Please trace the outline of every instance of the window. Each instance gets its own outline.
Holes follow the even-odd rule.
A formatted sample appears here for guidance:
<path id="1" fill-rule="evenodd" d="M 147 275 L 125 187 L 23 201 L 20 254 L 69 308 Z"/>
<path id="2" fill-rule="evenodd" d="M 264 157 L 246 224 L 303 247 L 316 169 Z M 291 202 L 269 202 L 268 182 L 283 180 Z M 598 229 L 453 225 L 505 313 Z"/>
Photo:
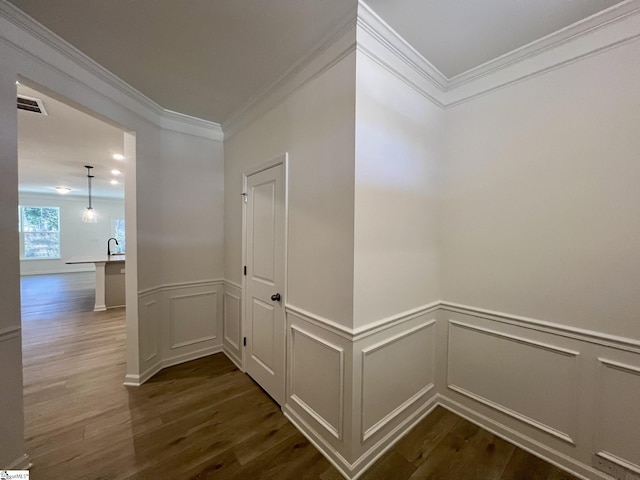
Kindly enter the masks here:
<path id="1" fill-rule="evenodd" d="M 57 207 L 27 207 L 21 206 L 19 214 L 19 230 L 21 233 L 21 237 L 23 249 L 23 258 L 28 259 L 55 259 L 60 258 L 60 209 Z"/>
<path id="2" fill-rule="evenodd" d="M 116 252 L 121 253 L 125 252 L 125 219 L 114 219 L 114 238 L 117 238 L 118 244 L 116 247 Z"/>

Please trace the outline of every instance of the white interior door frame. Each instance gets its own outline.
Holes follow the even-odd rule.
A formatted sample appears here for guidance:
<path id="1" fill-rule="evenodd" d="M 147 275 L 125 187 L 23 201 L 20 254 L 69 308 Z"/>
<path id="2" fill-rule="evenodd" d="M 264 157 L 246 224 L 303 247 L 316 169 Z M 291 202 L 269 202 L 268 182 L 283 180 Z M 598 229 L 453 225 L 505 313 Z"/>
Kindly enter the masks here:
<path id="1" fill-rule="evenodd" d="M 283 165 L 284 171 L 284 219 L 285 229 L 284 248 L 285 252 L 284 257 L 284 293 L 282 303 L 284 306 L 288 297 L 288 248 L 289 226 L 289 164 L 288 151 L 264 163 L 260 164 L 249 169 L 243 173 L 242 194 L 242 229 L 242 264 L 240 268 L 243 269 L 247 264 L 247 205 L 244 194 L 246 193 L 248 184 L 248 177 L 279 165 Z M 246 281 L 246 276 L 242 270 L 242 290 L 241 315 L 241 346 L 244 345 L 244 337 L 246 336 L 247 324 L 246 309 L 244 308 L 247 290 Z M 246 349 L 242 346 L 242 371 L 246 373 Z M 287 359 L 287 353 L 285 349 L 285 366 Z M 286 337 L 284 343 L 286 350 Z M 285 338 L 286 336 L 286 325 L 285 327 Z"/>

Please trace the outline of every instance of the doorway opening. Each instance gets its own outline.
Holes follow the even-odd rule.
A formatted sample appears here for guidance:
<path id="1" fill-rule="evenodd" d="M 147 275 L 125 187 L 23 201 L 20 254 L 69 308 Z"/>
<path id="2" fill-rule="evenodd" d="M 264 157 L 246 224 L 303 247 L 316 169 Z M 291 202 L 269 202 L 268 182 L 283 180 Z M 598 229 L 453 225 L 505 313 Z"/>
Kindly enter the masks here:
<path id="1" fill-rule="evenodd" d="M 129 350 L 126 308 L 131 291 L 137 292 L 135 256 L 135 195 L 130 196 L 131 191 L 135 192 L 135 136 L 58 96 L 54 93 L 25 79 L 16 81 L 18 134 L 18 176 L 22 344 L 24 389 L 25 434 L 32 459 L 49 454 L 59 442 L 71 441 L 78 432 L 73 429 L 55 427 L 63 416 L 81 417 L 91 410 L 97 399 L 109 393 L 101 391 L 104 378 L 125 378 Z M 97 302 L 96 290 L 100 282 L 96 272 L 100 263 L 114 267 L 103 277 L 105 302 Z M 97 222 L 84 222 L 84 213 L 90 205 L 95 210 Z M 128 263 L 131 250 L 134 254 L 133 262 Z M 92 166 L 89 180 L 86 166 Z"/>

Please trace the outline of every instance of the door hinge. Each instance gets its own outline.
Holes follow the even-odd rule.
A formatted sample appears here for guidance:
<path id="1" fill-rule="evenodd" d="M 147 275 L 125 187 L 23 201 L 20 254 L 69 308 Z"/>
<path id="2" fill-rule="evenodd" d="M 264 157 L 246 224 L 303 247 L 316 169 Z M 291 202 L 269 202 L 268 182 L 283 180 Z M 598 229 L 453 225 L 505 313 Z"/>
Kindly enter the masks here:
<path id="1" fill-rule="evenodd" d="M 244 276 L 248 275 L 247 274 L 247 266 L 244 266 L 243 269 Z"/>
<path id="2" fill-rule="evenodd" d="M 247 342 L 247 338 L 245 337 L 243 337 L 243 346 L 245 346 L 246 348 Z"/>
<path id="3" fill-rule="evenodd" d="M 248 202 L 248 197 L 247 193 L 241 193 L 241 194 L 243 198 L 244 203 L 247 204 Z"/>

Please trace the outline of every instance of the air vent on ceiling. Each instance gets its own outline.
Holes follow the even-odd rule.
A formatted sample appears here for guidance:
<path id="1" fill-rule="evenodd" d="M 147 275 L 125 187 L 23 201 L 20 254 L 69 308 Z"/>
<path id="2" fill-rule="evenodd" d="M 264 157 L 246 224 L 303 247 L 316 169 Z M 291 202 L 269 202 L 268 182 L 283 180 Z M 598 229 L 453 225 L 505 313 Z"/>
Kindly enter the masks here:
<path id="1" fill-rule="evenodd" d="M 47 113 L 43 103 L 41 99 L 39 99 L 22 95 L 17 95 L 17 108 L 23 110 L 29 111 L 38 114 L 47 115 Z"/>

